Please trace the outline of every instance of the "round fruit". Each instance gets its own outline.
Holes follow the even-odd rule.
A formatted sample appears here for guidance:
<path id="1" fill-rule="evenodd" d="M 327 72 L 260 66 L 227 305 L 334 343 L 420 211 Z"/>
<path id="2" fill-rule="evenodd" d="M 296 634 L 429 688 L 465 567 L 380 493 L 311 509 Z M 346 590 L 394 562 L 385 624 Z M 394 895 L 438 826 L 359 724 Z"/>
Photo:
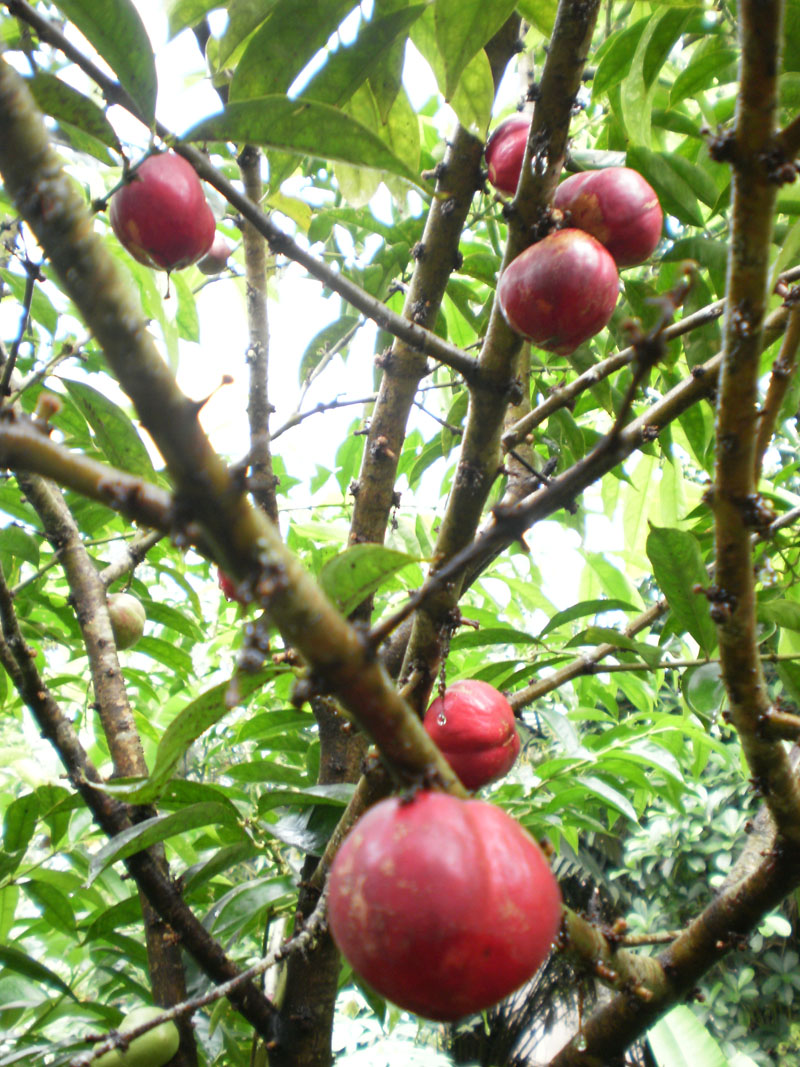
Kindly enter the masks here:
<path id="1" fill-rule="evenodd" d="M 593 235 L 608 249 L 619 267 L 633 266 L 646 261 L 658 245 L 662 233 L 663 215 L 656 193 L 649 184 L 638 172 L 626 167 L 613 167 L 605 169 L 580 173 L 567 178 L 556 190 L 554 207 L 570 213 L 572 225 Z"/>
<path id="2" fill-rule="evenodd" d="M 372 807 L 348 835 L 334 861 L 330 877 L 328 911 L 332 936 L 349 963 L 376 991 L 404 1009 L 434 1020 L 450 1021 L 491 1006 L 528 980 L 544 961 L 560 924 L 561 900 L 558 885 L 540 849 L 526 831 L 501 809 L 481 800 L 463 800 L 444 793 L 422 791 L 409 800 L 389 798 Z"/>
<path id="3" fill-rule="evenodd" d="M 216 233 L 210 248 L 204 257 L 198 261 L 197 266 L 200 271 L 207 275 L 215 275 L 220 273 L 226 268 L 228 259 L 233 249 L 221 234 Z"/>
<path id="4" fill-rule="evenodd" d="M 202 185 L 191 165 L 179 155 L 169 152 L 148 157 L 138 168 L 131 181 L 116 192 L 111 199 L 109 217 L 115 235 L 135 259 L 149 266 L 169 271 L 185 267 L 199 260 L 210 249 L 215 233 L 215 218 L 205 198 Z"/>
<path id="5" fill-rule="evenodd" d="M 466 788 L 476 789 L 507 774 L 519 754 L 520 744 L 512 708 L 503 695 L 489 684 L 478 680 L 463 680 L 446 689 L 445 694 L 432 702 L 424 718 L 424 726 Z"/>
<path id="6" fill-rule="evenodd" d="M 488 169 L 488 179 L 497 190 L 508 195 L 515 194 L 520 176 L 531 120 L 530 114 L 517 114 L 504 121 L 494 130 L 486 144 L 485 153 Z"/>
<path id="7" fill-rule="evenodd" d="M 180 1044 L 179 1030 L 172 1020 L 162 1023 L 131 1041 L 125 1051 L 120 1048 L 107 1052 L 94 1061 L 94 1067 L 161 1067 L 174 1057 Z M 160 1016 L 163 1010 L 157 1007 L 142 1007 L 131 1012 L 125 1017 L 117 1029 L 119 1033 L 124 1034 Z"/>
<path id="8" fill-rule="evenodd" d="M 553 233 L 528 248 L 509 264 L 499 280 L 497 295 L 502 312 L 511 328 L 531 341 L 539 348 L 562 354 L 570 354 L 583 342 L 598 333 L 610 320 L 618 298 L 619 278 L 612 255 L 593 237 L 579 229 L 565 229 Z"/>
<path id="9" fill-rule="evenodd" d="M 135 645 L 142 636 L 146 619 L 145 611 L 140 601 L 133 595 L 129 593 L 113 593 L 108 598 L 108 608 L 115 641 L 118 650 L 125 650 Z"/>

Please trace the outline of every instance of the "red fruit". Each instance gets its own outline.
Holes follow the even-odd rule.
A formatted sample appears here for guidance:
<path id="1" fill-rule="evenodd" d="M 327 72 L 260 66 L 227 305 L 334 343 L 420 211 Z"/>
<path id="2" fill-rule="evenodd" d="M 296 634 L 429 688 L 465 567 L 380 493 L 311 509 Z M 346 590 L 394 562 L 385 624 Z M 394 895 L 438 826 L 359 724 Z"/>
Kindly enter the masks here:
<path id="1" fill-rule="evenodd" d="M 218 585 L 224 596 L 227 601 L 234 601 L 243 606 L 247 605 L 248 601 L 242 594 L 236 582 L 219 567 L 217 573 Z"/>
<path id="2" fill-rule="evenodd" d="M 209 251 L 198 261 L 197 266 L 200 271 L 207 275 L 217 275 L 226 268 L 228 259 L 231 253 L 232 249 L 226 240 L 220 233 L 216 233 Z"/>
<path id="3" fill-rule="evenodd" d="M 593 235 L 608 249 L 620 268 L 640 264 L 649 258 L 659 243 L 663 222 L 663 214 L 655 191 L 639 173 L 627 167 L 614 167 L 605 169 L 580 173 L 567 178 L 556 190 L 554 207 L 570 212 L 572 225 Z"/>
<path id="4" fill-rule="evenodd" d="M 532 117 L 528 114 L 517 114 L 504 121 L 493 131 L 486 144 L 485 153 L 488 169 L 488 179 L 497 190 L 508 195 L 515 194 L 520 176 L 525 149 Z"/>
<path id="5" fill-rule="evenodd" d="M 197 261 L 209 250 L 215 235 L 215 218 L 205 198 L 202 185 L 193 168 L 186 160 L 172 152 L 149 157 L 140 165 L 131 181 L 115 193 L 111 199 L 109 217 L 115 235 L 135 259 L 149 266 L 169 271 L 183 268 Z"/>
<path id="6" fill-rule="evenodd" d="M 450 1021 L 491 1006 L 528 980 L 544 961 L 560 925 L 561 905 L 559 887 L 539 847 L 525 830 L 502 810 L 481 800 L 463 800 L 444 793 L 420 792 L 409 801 L 392 797 L 377 804 L 357 823 L 336 855 L 330 876 L 328 912 L 332 936 L 350 964 L 379 993 L 403 1008 L 430 1019 Z"/>
<path id="7" fill-rule="evenodd" d="M 619 281 L 615 263 L 611 255 L 594 237 L 577 229 L 565 229 L 554 233 L 528 248 L 509 264 L 500 279 L 497 289 L 497 296 L 502 312 L 512 329 L 530 340 L 540 348 L 562 354 L 570 354 L 584 341 L 598 333 L 609 322 L 617 301 Z"/>
<path id="8" fill-rule="evenodd" d="M 457 682 L 446 690 L 444 696 L 433 701 L 425 715 L 424 726 L 466 788 L 476 789 L 507 774 L 519 754 L 520 744 L 512 708 L 503 695 L 489 684 L 478 680 L 465 680 Z"/>

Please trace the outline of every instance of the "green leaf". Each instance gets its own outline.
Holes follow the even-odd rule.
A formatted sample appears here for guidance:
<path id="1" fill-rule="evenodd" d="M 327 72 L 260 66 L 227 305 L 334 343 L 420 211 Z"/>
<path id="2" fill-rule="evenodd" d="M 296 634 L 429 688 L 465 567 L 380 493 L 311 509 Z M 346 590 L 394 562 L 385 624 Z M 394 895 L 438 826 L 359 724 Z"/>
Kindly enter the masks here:
<path id="1" fill-rule="evenodd" d="M 708 602 L 702 594 L 694 591 L 695 586 L 705 587 L 709 581 L 708 574 L 703 562 L 698 541 L 691 533 L 669 528 L 652 527 L 648 536 L 646 550 L 653 567 L 653 572 L 657 583 L 669 602 L 670 610 L 679 629 L 688 632 L 698 644 L 702 653 L 709 656 L 717 645 L 716 627 L 710 617 Z"/>
<path id="2" fill-rule="evenodd" d="M 157 90 L 157 78 L 153 50 L 142 20 L 132 0 L 57 0 L 56 5 L 81 32 L 114 72 L 122 86 L 134 100 L 148 125 L 154 121 Z"/>
<path id="3" fill-rule="evenodd" d="M 67 122 L 110 148 L 121 151 L 120 144 L 115 132 L 102 109 L 93 101 L 53 75 L 40 71 L 27 81 L 35 100 L 42 111 L 59 121 Z"/>
<path id="4" fill-rule="evenodd" d="M 39 799 L 35 793 L 29 793 L 17 798 L 10 803 L 5 811 L 3 823 L 3 848 L 9 852 L 22 851 L 27 847 L 35 831 L 39 815 L 40 807 Z"/>
<path id="5" fill-rule="evenodd" d="M 70 396 L 93 430 L 97 444 L 109 462 L 115 467 L 150 480 L 155 480 L 155 472 L 145 446 L 128 415 L 112 401 L 93 387 L 81 382 L 66 379 L 62 380 Z"/>
<path id="6" fill-rule="evenodd" d="M 381 69 L 398 39 L 406 36 L 410 26 L 425 10 L 426 4 L 416 4 L 373 19 L 363 24 L 354 43 L 340 48 L 329 57 L 326 63 L 304 88 L 300 94 L 303 99 L 311 99 L 333 106 L 341 107 L 365 81 Z"/>
<path id="7" fill-rule="evenodd" d="M 737 53 L 735 49 L 721 48 L 717 39 L 708 39 L 700 44 L 694 53 L 688 65 L 677 76 L 669 93 L 671 106 L 682 100 L 695 98 L 697 94 L 709 88 L 719 80 L 719 84 L 735 79 Z"/>
<path id="8" fill-rule="evenodd" d="M 582 776 L 577 777 L 577 783 L 589 792 L 597 796 L 612 808 L 633 822 L 638 822 L 637 813 L 630 801 L 616 789 L 595 775 Z"/>
<path id="9" fill-rule="evenodd" d="M 386 171 L 422 188 L 418 175 L 393 153 L 376 134 L 336 108 L 310 101 L 293 100 L 281 94 L 230 104 L 223 113 L 205 119 L 186 133 L 184 139 L 190 141 L 230 141 L 268 146 L 295 153 Z"/>
<path id="10" fill-rule="evenodd" d="M 238 50 L 241 57 L 243 43 L 265 20 L 276 5 L 277 0 L 230 0 L 227 6 L 227 24 L 223 35 L 215 47 L 216 59 L 221 70 Z M 207 50 L 209 58 L 212 50 L 210 40 Z"/>
<path id="11" fill-rule="evenodd" d="M 37 540 L 15 523 L 0 530 L 0 553 L 7 554 L 11 560 L 23 560 L 35 567 L 39 567 L 39 544 Z"/>
<path id="12" fill-rule="evenodd" d="M 540 639 L 556 628 L 575 619 L 611 611 L 632 611 L 636 610 L 634 606 L 625 601 L 610 599 L 596 599 L 594 600 L 581 602 L 555 614 L 538 635 Z"/>
<path id="13" fill-rule="evenodd" d="M 713 719 L 722 709 L 726 696 L 721 677 L 721 669 L 719 663 L 714 662 L 687 669 L 681 676 L 681 687 L 684 697 L 691 708 L 706 721 Z"/>
<path id="14" fill-rule="evenodd" d="M 621 103 L 623 120 L 630 138 L 636 145 L 649 145 L 651 138 L 651 122 L 652 98 L 655 87 L 655 79 L 663 67 L 671 50 L 691 15 L 691 10 L 668 8 L 657 16 L 651 16 L 638 41 L 629 72 L 621 85 Z"/>
<path id="15" fill-rule="evenodd" d="M 170 814 L 154 816 L 130 827 L 114 837 L 93 855 L 90 862 L 87 884 L 91 885 L 101 872 L 113 863 L 175 836 L 210 825 L 219 825 L 234 829 L 239 828 L 239 816 L 233 805 L 208 801 L 195 804 Z"/>
<path id="16" fill-rule="evenodd" d="M 633 145 L 627 152 L 627 165 L 640 172 L 655 189 L 664 212 L 674 216 L 682 222 L 697 226 L 704 226 L 704 218 L 693 190 L 675 166 L 669 153 L 654 152 L 647 148 Z"/>
<path id="17" fill-rule="evenodd" d="M 31 305 L 31 316 L 33 320 L 43 326 L 49 334 L 54 335 L 58 327 L 59 315 L 56 309 L 39 284 L 34 287 Z M 26 284 L 25 278 L 19 274 L 10 271 L 4 268 L 0 268 L 0 277 L 10 288 L 17 302 L 21 307 L 23 303 Z"/>
<path id="18" fill-rule="evenodd" d="M 270 12 L 249 42 L 236 68 L 230 87 L 229 98 L 232 102 L 266 97 L 287 92 L 295 78 L 318 51 L 323 47 L 353 6 L 352 0 L 279 0 L 271 6 Z"/>
<path id="19" fill-rule="evenodd" d="M 489 126 L 494 96 L 494 87 L 489 60 L 484 50 L 480 50 L 470 61 L 461 76 L 456 90 L 451 101 L 451 105 L 463 127 L 483 139 Z"/>
<path id="20" fill-rule="evenodd" d="M 549 37 L 554 27 L 558 4 L 558 0 L 517 0 L 516 8 L 523 17 L 540 31 L 544 36 Z"/>
<path id="21" fill-rule="evenodd" d="M 391 576 L 410 564 L 420 562 L 416 557 L 376 544 L 363 544 L 352 546 L 326 562 L 319 574 L 319 582 L 326 593 L 344 615 L 348 615 L 361 603 L 374 592 Z"/>
<path id="22" fill-rule="evenodd" d="M 727 1058 L 718 1044 L 690 1009 L 684 1005 L 677 1005 L 648 1031 L 647 1036 L 651 1051 L 659 1067 L 696 1067 L 699 1063 L 704 1067 L 729 1067 Z"/>
<path id="23" fill-rule="evenodd" d="M 434 21 L 437 44 L 444 64 L 445 76 L 444 96 L 449 101 L 453 97 L 462 74 L 469 62 L 506 21 L 514 9 L 516 0 L 434 0 Z"/>
<path id="24" fill-rule="evenodd" d="M 48 924 L 68 935 L 74 935 L 76 927 L 75 913 L 68 897 L 61 890 L 45 881 L 37 879 L 22 883 L 22 888 L 31 900 L 42 909 L 43 917 Z"/>
<path id="25" fill-rule="evenodd" d="M 159 797 L 172 776 L 176 767 L 194 742 L 238 704 L 242 704 L 268 680 L 275 676 L 276 671 L 272 669 L 256 674 L 240 673 L 236 678 L 214 686 L 186 705 L 168 726 L 159 743 L 154 767 L 148 779 L 143 783 L 110 783 L 104 788 L 116 795 L 123 795 L 129 803 L 150 804 Z"/>
<path id="26" fill-rule="evenodd" d="M 166 0 L 169 39 L 173 38 L 184 29 L 197 25 L 207 13 L 221 6 L 221 0 Z"/>
<path id="27" fill-rule="evenodd" d="M 642 34 L 651 19 L 648 15 L 627 27 L 612 34 L 605 43 L 592 83 L 592 96 L 595 98 L 615 87 L 628 75 Z"/>
<path id="28" fill-rule="evenodd" d="M 67 984 L 54 972 L 26 954 L 8 945 L 0 945 L 0 963 L 12 971 L 28 978 L 35 982 L 43 983 L 65 994 L 77 1002 L 78 999 Z"/>

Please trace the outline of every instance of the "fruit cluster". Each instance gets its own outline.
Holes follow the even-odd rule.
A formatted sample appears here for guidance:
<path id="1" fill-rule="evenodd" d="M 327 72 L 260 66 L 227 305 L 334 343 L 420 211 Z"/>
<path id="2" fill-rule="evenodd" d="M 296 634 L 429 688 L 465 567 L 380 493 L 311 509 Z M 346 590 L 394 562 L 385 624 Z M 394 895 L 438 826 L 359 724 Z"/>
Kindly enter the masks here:
<path id="1" fill-rule="evenodd" d="M 111 197 L 109 216 L 112 228 L 118 239 L 136 260 L 154 268 L 169 271 L 181 269 L 195 263 L 205 274 L 219 273 L 225 267 L 230 248 L 221 236 L 216 234 L 216 225 L 213 213 L 206 200 L 202 185 L 192 166 L 174 151 L 146 157 L 130 180 Z"/>
<path id="2" fill-rule="evenodd" d="M 421 791 L 406 799 L 393 797 L 374 806 L 358 823 L 336 855 L 329 882 L 329 922 L 334 939 L 347 960 L 377 991 L 405 1009 L 435 1020 L 453 1020 L 490 1006 L 528 980 L 542 964 L 560 925 L 561 895 L 544 855 L 529 834 L 502 810 L 481 800 L 464 800 L 439 792 Z M 508 773 L 521 749 L 512 709 L 501 693 L 483 681 L 469 680 L 457 682 L 431 703 L 423 723 L 465 786 L 474 789 Z"/>
<path id="3" fill-rule="evenodd" d="M 649 259 L 660 239 L 664 217 L 656 193 L 642 176 L 627 167 L 614 167 L 572 175 L 559 185 L 553 206 L 569 220 L 571 227 L 552 233 L 517 256 L 501 276 L 497 292 L 499 306 L 512 329 L 543 349 L 566 355 L 604 328 L 612 316 L 618 296 L 618 269 L 639 264 Z M 515 115 L 499 125 L 487 142 L 486 153 L 489 181 L 501 192 L 513 196 L 519 182 L 531 120 L 529 116 Z"/>

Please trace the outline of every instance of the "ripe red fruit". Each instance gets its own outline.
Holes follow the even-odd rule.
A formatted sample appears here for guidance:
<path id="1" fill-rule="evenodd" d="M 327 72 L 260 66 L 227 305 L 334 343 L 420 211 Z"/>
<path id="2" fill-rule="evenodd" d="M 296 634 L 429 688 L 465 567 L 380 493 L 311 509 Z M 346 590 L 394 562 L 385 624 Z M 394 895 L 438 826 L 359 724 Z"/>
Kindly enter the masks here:
<path id="1" fill-rule="evenodd" d="M 215 233 L 215 218 L 205 198 L 202 185 L 193 168 L 186 160 L 174 153 L 170 152 L 149 157 L 139 166 L 131 181 L 116 192 L 111 199 L 109 217 L 115 235 L 135 259 L 149 266 L 169 271 L 183 268 L 197 261 L 210 249 Z"/>
<path id="2" fill-rule="evenodd" d="M 527 832 L 501 809 L 481 800 L 463 800 L 444 793 L 420 792 L 409 801 L 392 797 L 373 806 L 349 834 L 333 862 L 329 885 L 328 915 L 332 936 L 349 963 L 376 991 L 405 1009 L 428 1018 L 447 1021 L 487 1008 L 527 981 L 544 961 L 560 924 L 561 900 L 558 885 L 539 847 Z"/>
<path id="3" fill-rule="evenodd" d="M 570 354 L 583 342 L 598 333 L 610 321 L 618 296 L 619 278 L 612 255 L 593 237 L 579 229 L 565 229 L 554 233 L 528 248 L 509 264 L 498 282 L 497 295 L 501 310 L 512 329 L 530 340 L 539 348 L 562 354 Z"/>
<path id="4" fill-rule="evenodd" d="M 485 153 L 488 169 L 488 179 L 497 190 L 508 195 L 515 194 L 519 179 L 531 121 L 531 114 L 517 114 L 505 120 L 493 131 L 486 144 Z"/>
<path id="5" fill-rule="evenodd" d="M 432 702 L 424 717 L 424 726 L 466 788 L 476 789 L 507 774 L 519 754 L 520 744 L 512 708 L 503 695 L 489 684 L 478 680 L 466 680 L 457 682 L 446 690 L 443 698 L 439 697 Z"/>
<path id="6" fill-rule="evenodd" d="M 226 268 L 228 259 L 233 250 L 226 240 L 220 233 L 216 233 L 211 246 L 207 253 L 198 261 L 197 266 L 200 271 L 207 275 L 215 275 L 220 273 Z"/>
<path id="7" fill-rule="evenodd" d="M 639 173 L 627 167 L 613 167 L 573 175 L 565 180 L 556 191 L 554 205 L 557 209 L 570 212 L 572 225 L 593 235 L 608 249 L 619 267 L 638 265 L 648 259 L 659 243 L 663 222 L 663 213 L 656 194 L 649 184 Z"/>

